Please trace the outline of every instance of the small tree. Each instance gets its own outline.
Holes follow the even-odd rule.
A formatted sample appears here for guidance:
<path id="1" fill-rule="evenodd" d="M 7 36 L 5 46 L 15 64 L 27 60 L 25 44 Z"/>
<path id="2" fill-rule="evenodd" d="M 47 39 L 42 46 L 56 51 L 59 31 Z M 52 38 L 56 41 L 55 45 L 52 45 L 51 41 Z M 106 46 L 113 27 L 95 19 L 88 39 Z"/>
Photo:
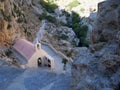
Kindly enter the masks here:
<path id="1" fill-rule="evenodd" d="M 68 61 L 67 59 L 63 58 L 62 61 L 63 65 L 64 63 L 63 70 L 67 71 L 66 70 L 66 65 Z"/>

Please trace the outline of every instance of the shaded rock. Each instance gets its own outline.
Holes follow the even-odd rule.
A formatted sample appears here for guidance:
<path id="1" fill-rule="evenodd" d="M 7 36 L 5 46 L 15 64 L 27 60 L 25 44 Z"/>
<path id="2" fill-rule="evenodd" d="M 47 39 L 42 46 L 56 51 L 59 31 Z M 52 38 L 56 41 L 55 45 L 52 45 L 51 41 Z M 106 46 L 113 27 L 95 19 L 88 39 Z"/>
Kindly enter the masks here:
<path id="1" fill-rule="evenodd" d="M 119 28 L 120 23 L 119 18 L 120 5 L 120 1 L 118 0 L 109 0 L 99 3 L 98 8 L 97 19 L 96 19 L 93 32 L 94 42 L 90 47 L 89 49 L 81 49 L 79 56 L 75 60 L 72 67 L 72 81 L 71 86 L 73 90 L 119 90 L 120 82 L 119 77 L 120 79 L 120 49 L 119 34 L 120 26 Z"/>

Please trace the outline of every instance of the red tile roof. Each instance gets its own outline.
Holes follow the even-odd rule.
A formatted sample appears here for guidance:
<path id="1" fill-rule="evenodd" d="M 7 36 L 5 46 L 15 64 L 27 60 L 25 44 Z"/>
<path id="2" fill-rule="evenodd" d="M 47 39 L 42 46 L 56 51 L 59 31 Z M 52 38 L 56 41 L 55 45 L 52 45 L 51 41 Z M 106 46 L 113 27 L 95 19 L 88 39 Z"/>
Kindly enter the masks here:
<path id="1" fill-rule="evenodd" d="M 34 44 L 33 44 L 30 42 L 24 39 L 21 39 L 17 41 L 13 46 L 14 49 L 24 57 L 25 57 L 28 61 L 31 57 L 35 52 Z"/>

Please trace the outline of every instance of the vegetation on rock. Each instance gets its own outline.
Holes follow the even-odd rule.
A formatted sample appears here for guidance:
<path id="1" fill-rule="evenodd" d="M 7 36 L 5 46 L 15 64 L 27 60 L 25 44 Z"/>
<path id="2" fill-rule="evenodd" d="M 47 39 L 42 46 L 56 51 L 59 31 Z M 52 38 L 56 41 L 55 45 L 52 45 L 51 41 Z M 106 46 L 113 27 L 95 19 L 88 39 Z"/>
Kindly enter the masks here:
<path id="1" fill-rule="evenodd" d="M 74 0 L 73 2 L 69 3 L 67 7 L 71 10 L 72 8 L 77 6 L 81 3 L 78 2 L 78 0 Z"/>
<path id="2" fill-rule="evenodd" d="M 53 0 L 40 0 L 40 4 L 50 13 L 54 13 L 54 11 L 58 6 L 55 4 L 54 4 Z"/>
<path id="3" fill-rule="evenodd" d="M 71 26 L 79 39 L 80 39 L 80 43 L 83 44 L 79 46 L 85 46 L 89 45 L 89 42 L 87 42 L 86 38 L 88 27 L 87 25 L 81 25 L 81 23 L 80 23 L 82 19 L 83 18 L 79 18 L 81 17 L 76 13 L 74 11 L 72 14 L 72 26 Z"/>

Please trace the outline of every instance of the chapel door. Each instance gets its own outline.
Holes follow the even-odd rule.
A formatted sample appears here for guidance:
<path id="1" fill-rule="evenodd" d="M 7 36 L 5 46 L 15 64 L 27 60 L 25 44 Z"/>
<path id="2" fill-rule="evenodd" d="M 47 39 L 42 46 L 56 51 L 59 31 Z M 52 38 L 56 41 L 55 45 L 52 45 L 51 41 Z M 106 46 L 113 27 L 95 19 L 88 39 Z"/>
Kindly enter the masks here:
<path id="1" fill-rule="evenodd" d="M 42 59 L 40 58 L 38 58 L 38 67 L 42 66 Z"/>
<path id="2" fill-rule="evenodd" d="M 47 59 L 48 63 L 48 67 L 52 68 L 51 67 L 51 63 L 50 59 Z"/>

